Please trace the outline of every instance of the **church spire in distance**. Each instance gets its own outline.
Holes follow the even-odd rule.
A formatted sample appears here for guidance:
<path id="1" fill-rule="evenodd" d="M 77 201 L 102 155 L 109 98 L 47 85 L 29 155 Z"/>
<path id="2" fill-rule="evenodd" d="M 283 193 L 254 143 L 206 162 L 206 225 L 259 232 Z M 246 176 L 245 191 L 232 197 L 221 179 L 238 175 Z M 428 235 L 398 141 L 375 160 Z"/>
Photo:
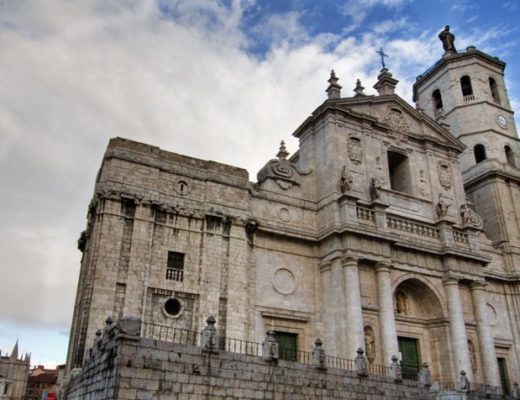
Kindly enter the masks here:
<path id="1" fill-rule="evenodd" d="M 17 359 L 18 357 L 18 338 L 15 344 L 11 353 L 10 358 L 12 358 Z"/>

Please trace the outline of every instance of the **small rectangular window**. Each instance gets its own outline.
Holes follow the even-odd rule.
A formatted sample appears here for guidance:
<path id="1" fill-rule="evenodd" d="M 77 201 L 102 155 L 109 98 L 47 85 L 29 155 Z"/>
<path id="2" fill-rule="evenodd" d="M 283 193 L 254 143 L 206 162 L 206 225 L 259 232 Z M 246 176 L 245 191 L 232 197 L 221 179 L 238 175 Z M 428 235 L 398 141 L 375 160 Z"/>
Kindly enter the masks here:
<path id="1" fill-rule="evenodd" d="M 184 253 L 169 251 L 168 254 L 166 274 L 166 279 L 181 282 L 183 281 L 184 265 L 184 258 L 185 254 Z"/>

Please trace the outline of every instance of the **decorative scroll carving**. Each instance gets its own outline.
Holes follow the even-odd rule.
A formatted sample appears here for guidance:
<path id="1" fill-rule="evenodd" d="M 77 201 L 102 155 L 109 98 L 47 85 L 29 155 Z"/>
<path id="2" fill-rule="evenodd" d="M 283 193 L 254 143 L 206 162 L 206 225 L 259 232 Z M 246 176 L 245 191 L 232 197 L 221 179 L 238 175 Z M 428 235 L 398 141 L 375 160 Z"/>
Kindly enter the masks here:
<path id="1" fill-rule="evenodd" d="M 289 161 L 282 157 L 280 158 L 271 160 L 261 169 L 257 175 L 257 179 L 259 184 L 263 183 L 266 179 L 273 179 L 281 189 L 286 190 L 290 189 L 294 186 L 300 186 L 300 176 L 309 174 L 312 171 L 303 171 Z"/>
<path id="2" fill-rule="evenodd" d="M 440 159 L 437 163 L 437 170 L 439 181 L 441 185 L 446 191 L 450 189 L 452 185 L 452 176 L 450 167 L 448 162 L 441 160 Z"/>

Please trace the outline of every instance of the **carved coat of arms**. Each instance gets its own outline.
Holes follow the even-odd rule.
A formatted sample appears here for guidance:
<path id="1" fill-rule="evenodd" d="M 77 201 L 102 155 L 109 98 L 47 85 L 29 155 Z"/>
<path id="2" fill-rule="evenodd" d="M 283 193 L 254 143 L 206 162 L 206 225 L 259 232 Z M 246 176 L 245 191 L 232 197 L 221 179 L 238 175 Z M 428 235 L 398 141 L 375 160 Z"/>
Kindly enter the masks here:
<path id="1" fill-rule="evenodd" d="M 406 138 L 409 131 L 409 126 L 406 120 L 403 115 L 403 112 L 398 108 L 389 106 L 386 111 L 384 118 L 383 117 L 383 122 L 388 125 L 395 134 L 402 139 Z"/>
<path id="2" fill-rule="evenodd" d="M 452 184 L 452 176 L 450 166 L 448 162 L 442 160 L 437 162 L 437 170 L 439 181 L 441 185 L 445 190 L 449 190 L 451 188 Z"/>
<path id="3" fill-rule="evenodd" d="M 347 146 L 348 152 L 349 157 L 352 162 L 357 165 L 361 163 L 362 163 L 363 157 L 363 148 L 361 142 L 359 138 L 355 136 L 351 136 L 348 140 Z"/>

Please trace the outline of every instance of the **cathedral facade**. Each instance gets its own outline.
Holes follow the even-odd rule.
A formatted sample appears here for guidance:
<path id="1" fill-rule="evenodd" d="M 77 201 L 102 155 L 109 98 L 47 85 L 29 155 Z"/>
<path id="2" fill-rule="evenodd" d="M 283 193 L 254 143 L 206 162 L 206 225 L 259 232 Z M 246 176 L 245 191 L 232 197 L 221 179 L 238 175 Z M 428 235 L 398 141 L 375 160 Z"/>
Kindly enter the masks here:
<path id="1" fill-rule="evenodd" d="M 501 387 L 504 392 L 520 377 L 520 196 L 520 147 L 504 81 L 505 63 L 472 47 L 457 52 L 449 27 L 440 34 L 445 53 L 414 85 L 414 108 L 393 92 L 398 82 L 386 67 L 377 75 L 376 95 L 366 95 L 359 80 L 352 97 L 342 97 L 336 74 L 330 76 L 326 100 L 292 133 L 299 141 L 299 149 L 290 156 L 282 141 L 278 154 L 261 169 L 254 184 L 244 169 L 169 152 L 156 147 L 120 138 L 110 140 L 95 185 L 95 193 L 88 211 L 88 224 L 78 243 L 83 253 L 67 363 L 68 370 L 82 365 L 86 351 L 107 317 L 135 316 L 142 320 L 141 336 L 151 337 L 153 325 L 201 332 L 209 315 L 216 317 L 219 336 L 261 343 L 267 331 L 274 331 L 282 349 L 312 351 L 316 337 L 322 338 L 327 354 L 353 360 L 359 347 L 364 349 L 370 363 L 388 366 L 393 355 L 399 356 L 405 377 L 415 378 L 422 364 L 428 362 L 434 381 L 454 382 L 462 369 L 470 381 Z"/>

